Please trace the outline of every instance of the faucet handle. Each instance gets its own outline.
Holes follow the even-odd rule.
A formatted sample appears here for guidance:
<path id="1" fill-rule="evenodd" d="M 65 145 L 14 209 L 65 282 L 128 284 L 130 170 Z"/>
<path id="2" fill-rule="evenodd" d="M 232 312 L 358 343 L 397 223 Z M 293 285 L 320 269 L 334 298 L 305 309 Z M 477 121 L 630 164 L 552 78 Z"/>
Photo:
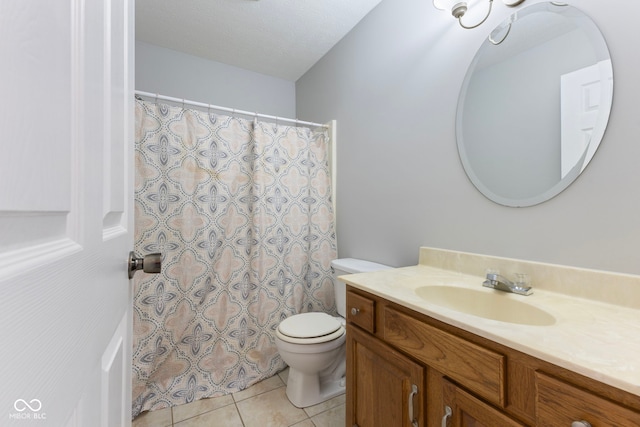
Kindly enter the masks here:
<path id="1" fill-rule="evenodd" d="M 489 280 L 497 280 L 498 277 L 500 277 L 500 271 L 497 269 L 488 268 L 485 270 L 486 276 L 486 278 Z"/>
<path id="2" fill-rule="evenodd" d="M 529 275 L 525 273 L 516 273 L 515 275 L 516 279 L 515 281 L 516 285 L 520 286 L 521 287 L 530 287 L 531 283 L 531 279 Z"/>

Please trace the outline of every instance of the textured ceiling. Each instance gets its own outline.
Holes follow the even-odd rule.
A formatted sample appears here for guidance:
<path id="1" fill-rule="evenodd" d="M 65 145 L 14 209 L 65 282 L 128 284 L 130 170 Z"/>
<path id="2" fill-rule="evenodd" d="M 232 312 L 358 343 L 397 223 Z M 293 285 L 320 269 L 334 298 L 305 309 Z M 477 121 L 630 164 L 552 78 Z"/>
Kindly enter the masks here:
<path id="1" fill-rule="evenodd" d="M 136 39 L 142 41 L 264 74 L 292 81 L 296 81 L 327 52 L 371 10 L 382 0 L 136 0 Z"/>

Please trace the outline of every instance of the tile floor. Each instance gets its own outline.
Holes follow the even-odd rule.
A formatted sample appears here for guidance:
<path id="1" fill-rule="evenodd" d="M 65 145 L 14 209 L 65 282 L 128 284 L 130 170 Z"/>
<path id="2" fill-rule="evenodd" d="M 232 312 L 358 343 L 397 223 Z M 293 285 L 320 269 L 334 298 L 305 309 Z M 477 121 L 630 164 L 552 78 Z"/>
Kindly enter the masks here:
<path id="1" fill-rule="evenodd" d="M 281 371 L 281 373 L 234 394 L 215 398 L 205 399 L 179 406 L 144 413 L 133 421 L 133 427 L 262 427 L 345 427 L 345 394 L 317 405 L 300 409 L 290 403 L 285 394 L 286 382 L 288 370 Z"/>

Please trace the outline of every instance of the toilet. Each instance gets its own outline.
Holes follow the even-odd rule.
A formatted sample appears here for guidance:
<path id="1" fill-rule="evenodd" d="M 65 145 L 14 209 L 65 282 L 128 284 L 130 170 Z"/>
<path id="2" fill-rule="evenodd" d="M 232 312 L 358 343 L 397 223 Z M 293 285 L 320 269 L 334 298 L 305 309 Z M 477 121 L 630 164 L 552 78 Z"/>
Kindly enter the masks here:
<path id="1" fill-rule="evenodd" d="M 306 407 L 318 404 L 345 392 L 346 355 L 346 332 L 345 328 L 346 306 L 346 284 L 336 278 L 341 275 L 389 269 L 392 267 L 367 261 L 350 258 L 332 260 L 333 279 L 336 304 L 339 318 L 320 312 L 303 313 L 291 316 L 280 323 L 276 331 L 276 345 L 280 355 L 289 367 L 289 371 L 286 392 L 288 399 L 297 407 Z"/>

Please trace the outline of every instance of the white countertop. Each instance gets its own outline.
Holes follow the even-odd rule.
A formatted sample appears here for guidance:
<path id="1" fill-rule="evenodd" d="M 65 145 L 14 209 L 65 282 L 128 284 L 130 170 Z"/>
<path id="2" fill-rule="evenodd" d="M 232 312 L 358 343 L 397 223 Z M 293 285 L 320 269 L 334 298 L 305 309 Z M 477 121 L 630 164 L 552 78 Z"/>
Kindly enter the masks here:
<path id="1" fill-rule="evenodd" d="M 533 326 L 496 321 L 459 312 L 430 303 L 416 295 L 414 291 L 418 287 L 443 285 L 467 288 L 487 292 L 501 292 L 482 287 L 483 277 L 422 264 L 415 266 L 369 273 L 361 273 L 341 276 L 346 282 L 356 288 L 369 292 L 436 319 L 530 355 L 634 394 L 640 397 L 640 310 L 633 308 L 576 297 L 534 287 L 533 295 L 525 296 L 505 293 L 507 297 L 538 307 L 556 318 L 555 324 L 548 326 Z"/>

